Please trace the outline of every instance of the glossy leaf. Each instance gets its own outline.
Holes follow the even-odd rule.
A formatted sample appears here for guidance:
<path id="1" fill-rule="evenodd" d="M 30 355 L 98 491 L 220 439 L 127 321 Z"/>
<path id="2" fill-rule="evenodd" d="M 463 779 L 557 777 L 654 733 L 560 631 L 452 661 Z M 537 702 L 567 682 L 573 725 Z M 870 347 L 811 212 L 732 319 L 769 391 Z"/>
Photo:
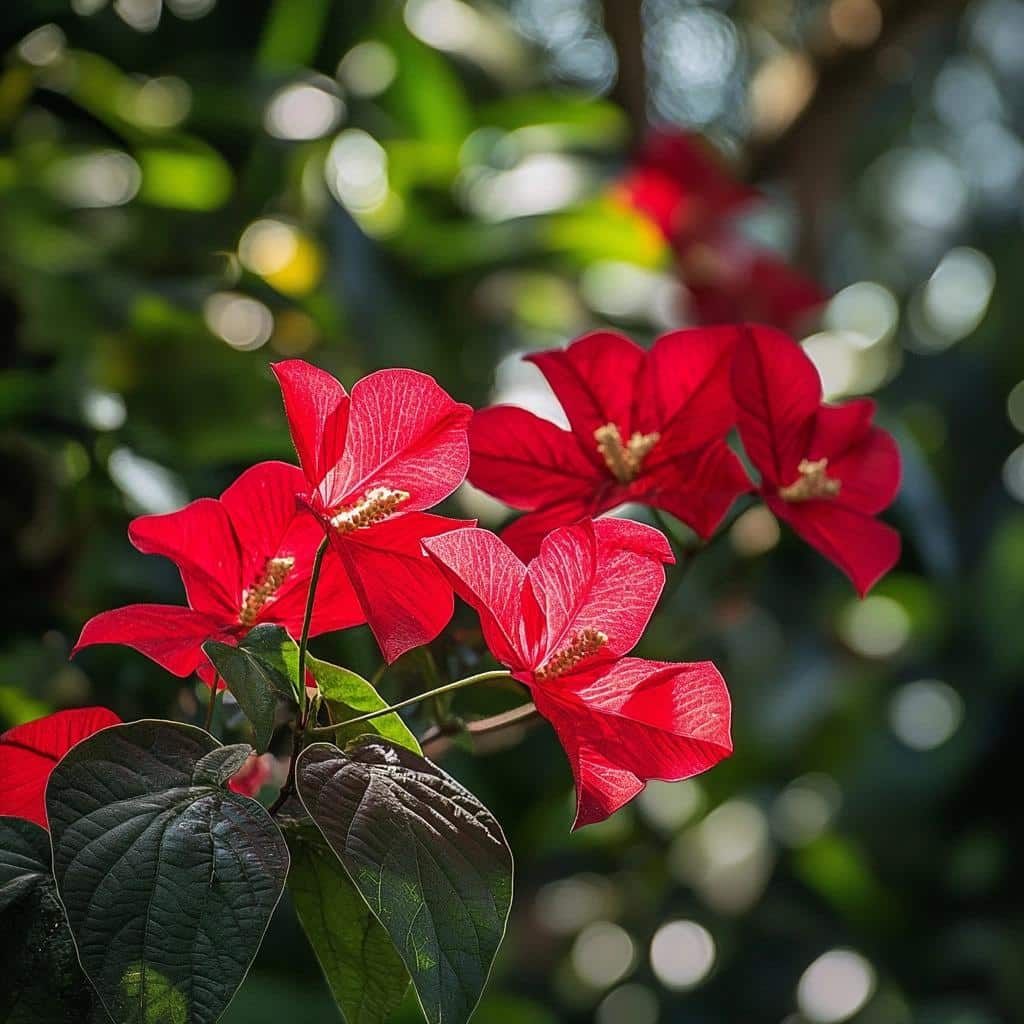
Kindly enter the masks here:
<path id="1" fill-rule="evenodd" d="M 51 873 L 49 836 L 41 826 L 20 818 L 0 817 L 0 962 L 4 966 L 0 986 L 0 1019 L 7 1024 L 72 1024 L 92 1018 L 93 994 L 79 966 L 70 933 L 57 897 Z"/>
<path id="2" fill-rule="evenodd" d="M 341 722 L 388 706 L 370 682 L 352 671 L 309 656 L 306 663 L 328 703 L 334 722 Z M 336 741 L 340 746 L 359 736 L 374 733 L 391 740 L 416 753 L 420 753 L 420 747 L 415 737 L 396 712 L 351 726 L 340 726 L 335 733 Z"/>
<path id="3" fill-rule="evenodd" d="M 0 817 L 0 912 L 5 910 L 49 877 L 51 873 L 49 836 L 43 828 L 29 821 L 12 817 Z"/>
<path id="4" fill-rule="evenodd" d="M 512 856 L 498 822 L 470 792 L 427 760 L 384 738 L 367 738 L 346 752 L 327 744 L 315 744 L 302 752 L 296 777 L 301 800 L 378 919 L 388 931 L 410 975 L 429 1024 L 461 1024 L 469 1019 L 479 1000 L 504 932 L 512 896 Z"/>
<path id="5" fill-rule="evenodd" d="M 144 721 L 108 728 L 76 746 L 54 770 L 46 793 L 57 885 L 84 969 L 115 1024 L 166 1022 L 201 1024 L 216 1021 L 242 982 L 283 889 L 289 861 L 286 844 L 273 820 L 256 802 L 228 791 L 224 785 L 251 752 L 247 744 L 223 747 L 201 729 L 175 723 Z"/>
<path id="6" fill-rule="evenodd" d="M 291 856 L 288 884 L 294 907 L 334 997 L 348 1024 L 384 1024 L 401 1003 L 409 985 L 408 974 L 386 931 L 374 916 L 319 831 L 310 824 L 295 823 L 284 829 Z"/>
<path id="7" fill-rule="evenodd" d="M 261 752 L 266 750 L 272 736 L 278 697 L 295 698 L 298 673 L 298 647 L 283 628 L 270 624 L 255 627 L 237 646 L 207 640 L 203 649 L 254 728 L 256 748 Z"/>

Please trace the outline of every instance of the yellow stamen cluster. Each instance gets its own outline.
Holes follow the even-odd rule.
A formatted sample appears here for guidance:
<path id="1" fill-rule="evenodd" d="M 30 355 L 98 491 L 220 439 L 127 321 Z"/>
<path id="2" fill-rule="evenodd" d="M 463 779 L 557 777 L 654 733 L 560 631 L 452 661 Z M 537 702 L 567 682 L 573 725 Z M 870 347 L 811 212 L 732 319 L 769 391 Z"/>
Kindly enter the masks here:
<path id="1" fill-rule="evenodd" d="M 238 621 L 245 627 L 253 625 L 265 605 L 272 598 L 294 567 L 295 563 L 294 556 L 272 558 L 268 560 L 261 575 L 253 586 L 243 591 L 243 602 Z"/>
<path id="2" fill-rule="evenodd" d="M 839 494 L 841 487 L 841 481 L 827 475 L 828 458 L 812 461 L 802 459 L 798 466 L 799 478 L 793 483 L 779 489 L 779 496 L 790 502 L 799 502 L 816 499 L 833 498 Z"/>
<path id="3" fill-rule="evenodd" d="M 614 423 L 608 423 L 595 430 L 594 435 L 598 449 L 610 471 L 620 483 L 626 484 L 630 482 L 638 475 L 644 459 L 659 440 L 661 435 L 656 432 L 645 434 L 634 432 L 627 442 L 623 442 L 619 429 Z"/>
<path id="4" fill-rule="evenodd" d="M 586 628 L 575 635 L 568 646 L 551 657 L 535 674 L 536 679 L 549 680 L 564 674 L 586 658 L 596 653 L 608 642 L 607 634 L 592 628 Z"/>
<path id="5" fill-rule="evenodd" d="M 329 520 L 331 525 L 343 535 L 358 529 L 368 527 L 380 522 L 394 513 L 399 506 L 409 498 L 409 492 L 382 487 L 376 487 L 367 491 L 360 500 L 337 511 Z"/>

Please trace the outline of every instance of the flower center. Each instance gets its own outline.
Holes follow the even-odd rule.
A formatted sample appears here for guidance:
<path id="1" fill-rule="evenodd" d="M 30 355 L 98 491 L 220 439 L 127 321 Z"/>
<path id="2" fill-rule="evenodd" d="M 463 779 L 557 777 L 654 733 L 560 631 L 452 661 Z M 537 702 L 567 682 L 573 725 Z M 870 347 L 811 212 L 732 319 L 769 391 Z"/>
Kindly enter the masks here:
<path id="1" fill-rule="evenodd" d="M 567 647 L 556 653 L 539 669 L 534 674 L 536 679 L 545 680 L 553 679 L 564 674 L 586 658 L 598 652 L 608 641 L 607 635 L 601 631 L 588 627 L 575 635 Z"/>
<path id="2" fill-rule="evenodd" d="M 799 477 L 795 482 L 779 489 L 779 496 L 790 502 L 800 502 L 814 499 L 833 498 L 839 494 L 841 487 L 841 481 L 827 475 L 828 458 L 824 458 L 814 461 L 802 459 L 798 466 Z"/>
<path id="3" fill-rule="evenodd" d="M 638 475 L 644 459 L 659 440 L 661 435 L 656 432 L 645 434 L 634 432 L 627 442 L 623 442 L 619 429 L 614 423 L 608 423 L 593 431 L 598 450 L 602 456 L 608 469 L 620 483 L 627 484 Z"/>
<path id="4" fill-rule="evenodd" d="M 382 487 L 377 487 L 366 491 L 362 498 L 355 502 L 338 510 L 329 520 L 331 526 L 343 534 L 371 526 L 387 518 L 395 512 L 397 508 L 409 498 L 409 492 Z"/>
<path id="5" fill-rule="evenodd" d="M 242 591 L 243 602 L 239 615 L 239 622 L 246 627 L 252 626 L 267 602 L 271 600 L 276 592 L 293 569 L 295 564 L 294 556 L 272 558 L 267 561 L 263 571 L 253 586 Z"/>

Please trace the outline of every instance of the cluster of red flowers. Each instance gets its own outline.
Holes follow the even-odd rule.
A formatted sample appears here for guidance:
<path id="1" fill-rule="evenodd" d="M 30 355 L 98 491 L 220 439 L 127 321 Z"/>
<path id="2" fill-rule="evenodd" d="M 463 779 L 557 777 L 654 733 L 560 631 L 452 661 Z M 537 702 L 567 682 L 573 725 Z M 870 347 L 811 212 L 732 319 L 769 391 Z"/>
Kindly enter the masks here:
<path id="1" fill-rule="evenodd" d="M 675 131 L 653 133 L 615 190 L 617 196 L 648 219 L 672 248 L 681 280 L 686 287 L 695 319 L 704 324 L 733 323 L 739 320 L 756 321 L 791 330 L 806 322 L 828 297 L 817 283 L 796 271 L 775 253 L 751 242 L 738 229 L 738 219 L 764 200 L 762 194 L 734 178 L 705 141 L 697 135 Z"/>
<path id="2" fill-rule="evenodd" d="M 726 438 L 734 426 L 761 478 L 757 490 L 771 509 L 848 574 L 862 594 L 895 563 L 899 535 L 873 518 L 896 495 L 900 458 L 891 437 L 873 426 L 870 400 L 823 406 L 818 373 L 797 344 L 770 327 L 683 330 L 661 337 L 648 352 L 616 333 L 593 333 L 564 349 L 532 356 L 566 409 L 568 432 L 521 409 L 498 407 L 476 413 L 452 400 L 429 376 L 409 370 L 384 370 L 357 382 L 350 397 L 335 378 L 298 359 L 275 365 L 300 466 L 266 462 L 249 469 L 217 499 L 199 499 L 176 513 L 135 519 L 129 533 L 135 547 L 173 559 L 181 574 L 188 606 L 135 605 L 102 613 L 86 624 L 75 650 L 97 643 L 128 644 L 179 677 L 197 671 L 210 686 L 217 679 L 201 648 L 208 639 L 235 644 L 258 623 L 275 623 L 298 635 L 318 547 L 329 538 L 310 619 L 311 635 L 367 622 L 388 662 L 436 637 L 452 617 L 454 591 L 476 610 L 491 654 L 531 691 L 537 709 L 552 723 L 567 752 L 578 789 L 577 825 L 601 820 L 636 794 L 649 779 L 684 779 L 713 765 L 731 751 L 729 697 L 723 680 L 711 663 L 679 665 L 626 657 L 640 637 L 660 596 L 672 550 L 659 531 L 627 519 L 595 517 L 625 502 L 640 502 L 676 515 L 705 538 L 713 534 L 737 496 L 756 488 Z M 62 714 L 0 736 L 0 771 L 7 776 L 0 813 L 18 813 L 43 822 L 42 793 L 49 767 L 76 741 L 117 719 L 93 709 Z M 428 513 L 468 475 L 471 482 L 526 513 L 499 537 L 470 523 Z"/>

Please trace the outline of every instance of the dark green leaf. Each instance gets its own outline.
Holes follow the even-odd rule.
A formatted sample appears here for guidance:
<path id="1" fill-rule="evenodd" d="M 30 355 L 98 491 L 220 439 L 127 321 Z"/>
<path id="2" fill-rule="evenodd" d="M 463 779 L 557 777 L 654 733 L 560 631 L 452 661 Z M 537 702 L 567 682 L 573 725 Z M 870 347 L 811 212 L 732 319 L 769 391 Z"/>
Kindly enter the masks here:
<path id="1" fill-rule="evenodd" d="M 350 670 L 310 657 L 307 664 L 328 704 L 334 720 L 338 723 L 388 706 L 369 681 Z M 351 726 L 344 726 L 337 729 L 335 734 L 336 742 L 342 745 L 359 736 L 374 733 L 394 741 L 412 751 L 420 754 L 420 747 L 415 737 L 397 713 L 392 713 Z"/>
<path id="2" fill-rule="evenodd" d="M 345 752 L 329 744 L 316 744 L 304 750 L 297 767 L 298 792 L 305 806 L 378 919 L 385 926 L 408 970 L 430 1024 L 464 1024 L 476 1007 L 504 932 L 512 896 L 512 856 L 499 824 L 485 807 L 455 780 L 422 757 L 385 738 L 367 737 Z"/>
<path id="3" fill-rule="evenodd" d="M 49 836 L 43 828 L 33 822 L 13 817 L 0 817 L 0 911 L 5 910 L 16 901 L 22 898 L 51 876 Z"/>
<path id="4" fill-rule="evenodd" d="M 247 744 L 223 747 L 199 728 L 168 722 L 144 721 L 108 728 L 75 746 L 53 771 L 46 793 L 56 880 L 83 966 L 115 1024 L 203 1024 L 217 1020 L 242 982 L 283 889 L 289 861 L 287 847 L 274 821 L 258 803 L 223 788 L 251 751 Z"/>
<path id="5" fill-rule="evenodd" d="M 336 1001 L 348 1024 L 384 1024 L 401 1003 L 409 984 L 408 975 L 387 933 L 374 916 L 319 831 L 311 825 L 296 824 L 284 829 L 291 856 L 288 885 L 295 909 Z"/>
<path id="6" fill-rule="evenodd" d="M 256 748 L 261 752 L 266 750 L 273 733 L 278 697 L 296 698 L 298 672 L 298 647 L 282 627 L 271 624 L 262 624 L 251 630 L 237 647 L 217 641 L 207 641 L 202 647 L 220 675 L 254 728 Z"/>
<path id="7" fill-rule="evenodd" d="M 45 830 L 32 822 L 5 816 L 0 819 L 0 983 L 0 1019 L 7 1024 L 81 1024 L 91 1019 L 95 1005 L 92 991 L 79 966 L 71 936 L 51 876 L 49 836 Z"/>

